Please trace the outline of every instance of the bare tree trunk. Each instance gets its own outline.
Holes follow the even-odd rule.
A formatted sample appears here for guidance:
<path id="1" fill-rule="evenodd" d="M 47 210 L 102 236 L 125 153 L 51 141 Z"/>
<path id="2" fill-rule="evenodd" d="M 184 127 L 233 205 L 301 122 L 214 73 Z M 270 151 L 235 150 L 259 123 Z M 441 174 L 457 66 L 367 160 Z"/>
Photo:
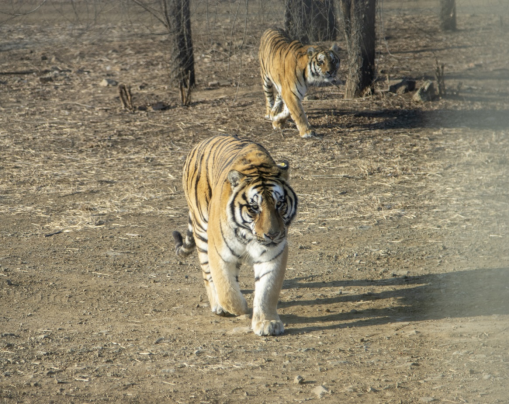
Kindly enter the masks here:
<path id="1" fill-rule="evenodd" d="M 456 9 L 455 0 L 440 0 L 440 26 L 441 30 L 446 31 L 456 31 Z"/>
<path id="2" fill-rule="evenodd" d="M 182 87 L 188 88 L 195 84 L 194 58 L 193 47 L 191 32 L 190 9 L 190 0 L 163 0 L 164 13 L 167 23 L 171 44 L 171 78 Z"/>
<path id="3" fill-rule="evenodd" d="M 348 73 L 345 96 L 347 98 L 352 98 L 361 97 L 368 89 L 372 89 L 375 72 L 375 30 L 376 0 L 340 0 L 340 5 L 343 17 L 345 32 L 345 36 L 349 58 Z"/>
<path id="4" fill-rule="evenodd" d="M 334 41 L 337 37 L 337 29 L 336 16 L 333 0 L 285 0 L 285 28 L 291 37 L 300 41 L 306 44 L 318 41 Z"/>

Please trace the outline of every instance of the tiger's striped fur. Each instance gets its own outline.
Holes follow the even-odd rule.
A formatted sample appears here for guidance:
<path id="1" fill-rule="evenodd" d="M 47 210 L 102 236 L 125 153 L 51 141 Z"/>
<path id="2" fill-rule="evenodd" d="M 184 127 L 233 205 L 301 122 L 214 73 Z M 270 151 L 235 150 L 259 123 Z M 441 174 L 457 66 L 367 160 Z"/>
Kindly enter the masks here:
<path id="1" fill-rule="evenodd" d="M 262 83 L 266 100 L 266 118 L 272 120 L 274 129 L 282 128 L 289 116 L 295 121 L 302 139 L 315 136 L 304 111 L 301 103 L 310 85 L 319 86 L 335 82 L 340 63 L 338 52 L 339 48 L 335 44 L 329 49 L 323 46 L 313 45 L 304 45 L 296 40 L 292 40 L 284 30 L 271 28 L 262 34 L 259 53 Z"/>
<path id="2" fill-rule="evenodd" d="M 196 247 L 211 308 L 214 313 L 221 315 L 228 313 L 239 315 L 248 313 L 247 303 L 241 293 L 238 281 L 239 268 L 243 262 L 253 266 L 255 279 L 255 292 L 253 304 L 252 329 L 258 335 L 279 335 L 285 331 L 277 312 L 277 302 L 284 278 L 288 253 L 287 236 L 288 227 L 296 215 L 298 201 L 295 193 L 289 185 L 289 166 L 287 162 L 276 164 L 270 155 L 261 145 L 232 136 L 221 135 L 204 140 L 191 151 L 184 166 L 183 185 L 189 209 L 189 222 L 185 241 L 179 232 L 174 232 L 177 255 L 184 258 Z"/>

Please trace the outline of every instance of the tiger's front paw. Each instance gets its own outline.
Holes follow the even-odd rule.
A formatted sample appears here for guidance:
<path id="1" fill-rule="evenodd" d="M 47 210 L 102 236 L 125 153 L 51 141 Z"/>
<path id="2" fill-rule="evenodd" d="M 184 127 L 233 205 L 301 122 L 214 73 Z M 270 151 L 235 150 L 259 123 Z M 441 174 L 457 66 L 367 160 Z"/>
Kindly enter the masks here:
<path id="1" fill-rule="evenodd" d="M 260 321 L 253 321 L 252 326 L 253 331 L 256 335 L 260 336 L 277 335 L 282 335 L 284 332 L 284 327 L 283 323 L 279 320 L 264 320 Z"/>
<path id="2" fill-rule="evenodd" d="M 222 317 L 227 317 L 232 315 L 224 309 L 224 308 L 219 305 L 215 305 L 212 309 L 211 311 L 215 314 Z"/>
<path id="3" fill-rule="evenodd" d="M 313 130 L 309 130 L 305 132 L 303 133 L 305 134 L 301 134 L 301 138 L 305 139 L 309 138 L 313 138 L 318 137 L 315 131 Z"/>
<path id="4" fill-rule="evenodd" d="M 273 129 L 283 129 L 286 121 L 273 121 L 272 123 Z"/>

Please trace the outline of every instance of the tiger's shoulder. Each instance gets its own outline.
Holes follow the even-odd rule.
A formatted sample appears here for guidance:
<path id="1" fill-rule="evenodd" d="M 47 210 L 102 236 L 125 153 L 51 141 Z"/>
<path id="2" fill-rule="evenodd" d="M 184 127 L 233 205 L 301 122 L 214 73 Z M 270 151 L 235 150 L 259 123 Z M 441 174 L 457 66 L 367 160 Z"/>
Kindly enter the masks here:
<path id="1" fill-rule="evenodd" d="M 268 151 L 260 144 L 246 139 L 242 139 L 237 136 L 227 135 L 217 135 L 203 141 L 195 147 L 189 156 L 186 163 L 187 171 L 192 167 L 204 170 L 209 174 L 208 178 L 214 179 L 210 185 L 214 187 L 222 184 L 224 179 L 231 170 L 235 170 L 245 175 L 253 176 L 262 175 L 270 175 L 277 172 L 280 168 L 275 162 Z"/>
<path id="2" fill-rule="evenodd" d="M 306 55 L 308 46 L 304 45 L 300 42 L 291 38 L 285 30 L 278 28 L 268 28 L 262 35 L 260 43 L 260 50 L 259 55 L 261 60 L 269 58 L 273 59 L 277 58 L 282 60 L 286 58 L 290 55 L 299 59 L 303 59 Z"/>

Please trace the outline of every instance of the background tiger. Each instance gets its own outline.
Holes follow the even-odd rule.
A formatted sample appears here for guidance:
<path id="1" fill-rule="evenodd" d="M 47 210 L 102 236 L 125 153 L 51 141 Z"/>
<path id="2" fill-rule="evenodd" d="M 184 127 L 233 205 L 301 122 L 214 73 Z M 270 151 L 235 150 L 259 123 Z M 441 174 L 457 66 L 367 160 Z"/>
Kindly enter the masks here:
<path id="1" fill-rule="evenodd" d="M 238 281 L 240 263 L 245 262 L 253 266 L 255 278 L 255 289 L 253 305 L 252 328 L 256 335 L 279 335 L 285 331 L 277 312 L 277 302 L 285 274 L 288 252 L 286 236 L 288 227 L 296 215 L 298 201 L 295 193 L 289 185 L 289 166 L 287 162 L 276 164 L 270 155 L 261 145 L 235 137 L 221 135 L 206 140 L 197 145 L 189 155 L 184 166 L 183 185 L 189 209 L 189 223 L 185 241 L 179 232 L 174 231 L 177 255 L 183 257 L 189 255 L 196 247 L 211 308 L 214 313 L 221 315 L 227 313 L 242 315 L 248 312 L 247 303 L 241 293 Z"/>
<path id="2" fill-rule="evenodd" d="M 290 115 L 297 125 L 301 137 L 306 138 L 316 136 L 309 124 L 301 103 L 310 85 L 322 85 L 334 82 L 340 63 L 338 52 L 339 49 L 335 43 L 330 49 L 317 45 L 304 45 L 296 40 L 292 40 L 284 30 L 271 28 L 265 31 L 261 38 L 259 53 L 262 83 L 266 99 L 266 118 L 272 120 L 274 129 L 281 128 Z"/>

